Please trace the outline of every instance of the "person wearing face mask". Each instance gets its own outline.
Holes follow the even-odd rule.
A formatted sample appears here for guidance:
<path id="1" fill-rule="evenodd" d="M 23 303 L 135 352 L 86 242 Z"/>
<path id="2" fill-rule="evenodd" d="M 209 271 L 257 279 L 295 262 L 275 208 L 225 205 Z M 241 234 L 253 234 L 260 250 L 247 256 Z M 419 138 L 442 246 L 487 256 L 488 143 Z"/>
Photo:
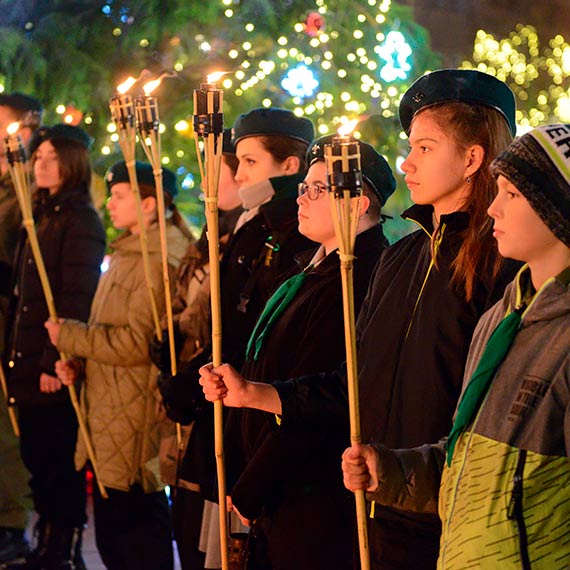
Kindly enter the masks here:
<path id="1" fill-rule="evenodd" d="M 78 430 L 78 424 L 68 393 L 56 375 L 55 364 L 59 357 L 57 349 L 50 341 L 43 324 L 49 315 L 39 276 L 26 232 L 22 229 L 15 260 L 10 299 L 5 359 L 10 403 L 17 406 L 21 436 L 20 447 L 23 460 L 31 475 L 30 484 L 39 521 L 36 526 L 37 544 L 30 556 L 21 564 L 14 563 L 13 567 L 29 569 L 47 568 L 52 569 L 84 568 L 81 552 L 81 534 L 86 520 L 85 507 L 86 495 L 84 471 L 76 471 L 73 459 Z M 64 318 L 87 319 L 99 277 L 105 246 L 105 231 L 90 197 L 91 171 L 88 152 L 92 140 L 81 128 L 63 124 L 37 129 L 30 144 L 31 159 L 35 182 L 34 203 L 34 218 L 38 240 L 58 315 Z"/>
<path id="2" fill-rule="evenodd" d="M 237 221 L 221 260 L 222 351 L 225 358 L 240 367 L 243 363 L 247 341 L 259 314 L 271 294 L 289 274 L 294 264 L 294 255 L 310 247 L 312 242 L 298 232 L 297 209 L 297 186 L 303 180 L 306 169 L 305 155 L 314 135 L 313 125 L 308 119 L 296 117 L 292 111 L 276 108 L 258 108 L 239 116 L 232 129 L 233 138 L 239 163 L 235 178 L 238 185 L 241 204 L 244 211 Z M 191 436 L 188 449 L 200 447 L 200 462 L 195 465 L 201 494 L 215 500 L 216 481 L 213 436 L 213 413 L 210 406 L 206 406 L 198 381 L 197 369 L 210 358 L 210 349 L 206 348 L 188 363 L 185 371 L 172 378 L 167 370 L 161 372 L 160 387 L 170 419 L 186 424 L 203 415 L 203 430 Z M 219 561 L 206 559 L 206 567 L 216 567 Z M 219 551 L 219 547 L 208 548 L 209 553 Z"/>
<path id="3" fill-rule="evenodd" d="M 253 523 L 249 544 L 248 567 L 254 569 L 352 569 L 352 550 L 354 505 L 349 494 L 343 489 L 338 466 L 338 457 L 349 438 L 346 424 L 341 424 L 326 432 L 301 430 L 296 434 L 273 430 L 274 417 L 254 410 L 230 410 L 226 438 L 228 447 L 235 451 L 228 462 L 228 470 L 236 481 L 231 490 L 231 500 L 234 509 L 249 527 Z M 266 382 L 334 369 L 342 363 L 345 351 L 343 306 L 337 238 L 334 229 L 324 158 L 324 146 L 332 143 L 332 135 L 315 140 L 306 155 L 310 166 L 304 181 L 299 185 L 298 216 L 300 234 L 321 245 L 296 256 L 297 270 L 270 298 L 255 327 L 248 343 L 243 374 L 254 381 Z M 354 254 L 354 305 L 357 312 L 365 296 L 370 278 L 381 252 L 387 245 L 380 223 L 381 208 L 395 189 L 395 180 L 386 161 L 368 143 L 360 142 L 363 184 Z M 324 482 L 320 474 L 326 464 L 332 475 Z"/>

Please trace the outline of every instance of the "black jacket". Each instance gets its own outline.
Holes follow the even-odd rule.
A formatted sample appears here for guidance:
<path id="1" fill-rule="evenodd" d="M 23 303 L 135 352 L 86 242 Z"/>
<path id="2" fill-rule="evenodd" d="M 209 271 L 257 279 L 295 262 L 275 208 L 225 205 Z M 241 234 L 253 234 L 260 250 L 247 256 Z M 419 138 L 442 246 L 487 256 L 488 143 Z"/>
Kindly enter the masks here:
<path id="1" fill-rule="evenodd" d="M 506 284 L 512 280 L 520 264 L 506 260 L 497 279 L 484 276 L 476 282 L 472 301 L 467 303 L 461 294 L 450 285 L 452 263 L 458 252 L 470 219 L 466 212 L 452 213 L 441 217 L 443 235 L 437 251 L 437 269 L 432 263 L 430 237 L 433 230 L 432 219 L 433 208 L 429 206 L 414 206 L 404 213 L 404 217 L 415 221 L 421 228 L 385 250 L 375 271 L 357 323 L 358 360 L 362 441 L 378 441 L 391 448 L 406 448 L 437 441 L 449 432 L 452 418 L 460 391 L 467 354 L 474 328 L 480 316 L 502 296 Z M 308 423 L 314 427 L 342 419 L 347 422 L 345 373 L 342 367 L 333 374 L 321 374 L 319 383 L 312 377 L 276 383 L 283 405 L 283 426 Z M 376 517 L 392 520 L 433 534 L 436 541 L 439 531 L 437 517 L 419 517 L 376 508 Z"/>
<path id="2" fill-rule="evenodd" d="M 256 215 L 237 230 L 225 247 L 221 265 L 222 339 L 223 360 L 240 369 L 243 363 L 246 345 L 257 318 L 271 294 L 294 269 L 294 256 L 314 244 L 299 233 L 296 201 L 298 184 L 304 177 L 300 174 L 269 179 L 276 193 L 270 201 L 262 205 Z M 169 418 L 186 424 L 198 419 L 194 425 L 179 475 L 187 481 L 197 482 L 206 496 L 210 496 L 215 487 L 213 476 L 215 469 L 213 438 L 213 407 L 205 401 L 201 388 L 198 383 L 197 369 L 209 360 L 210 352 L 206 349 L 199 357 L 181 366 L 177 376 L 170 380 L 164 378 L 159 382 Z"/>
<path id="3" fill-rule="evenodd" d="M 261 206 L 257 215 L 238 229 L 232 237 L 225 250 L 221 266 L 222 324 L 223 361 L 239 369 L 244 361 L 246 344 L 260 313 L 271 294 L 291 272 L 295 265 L 294 258 L 296 254 L 312 246 L 312 242 L 298 232 L 297 185 L 304 179 L 302 174 L 270 178 L 276 195 L 268 202 Z"/>
<path id="4" fill-rule="evenodd" d="M 325 432 L 318 430 L 295 433 L 272 429 L 274 416 L 253 410 L 238 409 L 230 411 L 226 433 L 228 456 L 227 468 L 230 480 L 234 470 L 241 465 L 239 477 L 232 490 L 232 500 L 242 514 L 252 520 L 263 516 L 271 522 L 267 525 L 268 547 L 272 561 L 279 561 L 281 567 L 310 568 L 352 567 L 352 534 L 350 527 L 355 512 L 351 496 L 343 487 L 338 457 L 349 441 L 348 425 L 343 425 Z M 277 379 L 336 369 L 345 358 L 343 305 L 339 258 L 336 251 L 331 253 L 314 269 L 309 271 L 302 287 L 271 330 L 256 361 L 251 356 L 246 362 L 243 373 L 249 380 L 271 382 Z M 386 243 L 381 226 L 377 225 L 357 236 L 355 245 L 354 280 L 354 304 L 357 312 L 363 302 L 373 270 Z M 298 257 L 301 268 L 307 267 L 314 251 Z M 327 479 L 323 481 L 322 472 L 327 472 Z"/>
<path id="5" fill-rule="evenodd" d="M 90 202 L 87 187 L 73 190 L 63 190 L 52 196 L 45 191 L 40 191 L 34 209 L 34 217 L 39 244 L 51 287 L 58 317 L 87 321 L 93 296 L 96 289 L 105 248 L 105 233 L 100 218 Z M 15 268 L 11 290 L 7 331 L 6 354 L 10 403 L 22 406 L 45 405 L 68 398 L 66 389 L 53 394 L 42 394 L 39 389 L 39 378 L 42 372 L 55 375 L 54 366 L 60 355 L 49 340 L 44 323 L 50 317 L 39 276 L 25 230 L 22 228 L 15 260 Z"/>

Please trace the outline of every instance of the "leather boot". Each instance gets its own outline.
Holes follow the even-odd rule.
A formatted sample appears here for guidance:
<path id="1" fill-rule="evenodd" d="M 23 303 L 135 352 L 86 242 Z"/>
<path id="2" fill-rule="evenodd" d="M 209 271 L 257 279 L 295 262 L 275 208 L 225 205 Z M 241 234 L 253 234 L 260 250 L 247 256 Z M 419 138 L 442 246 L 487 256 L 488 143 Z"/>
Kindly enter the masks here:
<path id="1" fill-rule="evenodd" d="M 81 551 L 83 527 L 62 527 L 52 526 L 52 531 L 49 539 L 47 552 L 42 565 L 41 570 L 86 570 Z"/>

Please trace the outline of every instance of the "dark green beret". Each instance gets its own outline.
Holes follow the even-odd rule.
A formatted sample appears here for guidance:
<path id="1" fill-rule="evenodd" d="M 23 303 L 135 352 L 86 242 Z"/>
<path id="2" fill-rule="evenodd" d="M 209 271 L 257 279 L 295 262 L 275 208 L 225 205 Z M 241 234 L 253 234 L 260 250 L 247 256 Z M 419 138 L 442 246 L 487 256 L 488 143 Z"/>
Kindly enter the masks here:
<path id="1" fill-rule="evenodd" d="M 62 123 L 49 127 L 45 126 L 40 128 L 35 131 L 30 142 L 29 152 L 30 156 L 45 140 L 71 140 L 83 146 L 86 150 L 90 150 L 93 140 L 84 130 L 79 127 Z"/>
<path id="2" fill-rule="evenodd" d="M 377 152 L 372 146 L 367 143 L 362 141 L 358 141 L 360 146 L 362 177 L 378 197 L 383 206 L 396 189 L 396 182 L 391 169 L 384 157 Z M 316 162 L 320 161 L 324 161 L 324 146 L 331 143 L 335 135 L 327 135 L 316 140 L 309 148 L 307 152 L 307 164 L 311 165 Z"/>
<path id="3" fill-rule="evenodd" d="M 114 164 L 106 173 L 105 178 L 108 191 L 113 185 L 124 182 L 130 183 L 128 172 L 125 161 L 121 161 Z M 146 185 L 155 188 L 155 181 L 153 172 L 153 168 L 151 164 L 137 161 L 135 166 L 138 183 Z M 176 175 L 170 170 L 163 167 L 162 169 L 163 189 L 174 199 L 178 193 L 178 187 Z"/>
<path id="4" fill-rule="evenodd" d="M 233 141 L 235 145 L 242 139 L 247 137 L 256 136 L 274 135 L 283 136 L 299 140 L 304 142 L 310 144 L 314 137 L 314 128 L 312 122 L 305 118 L 296 116 L 292 111 L 280 108 L 268 107 L 270 108 L 258 108 L 239 116 L 236 120 L 233 127 Z"/>
<path id="5" fill-rule="evenodd" d="M 41 115 L 44 110 L 43 105 L 36 99 L 30 96 L 17 92 L 9 94 L 0 94 L 0 106 L 4 106 L 20 112 L 33 112 Z"/>
<path id="6" fill-rule="evenodd" d="M 406 91 L 401 100 L 399 108 L 399 115 L 401 124 L 405 132 L 409 135 L 412 119 L 418 111 L 436 104 L 457 101 L 479 104 L 493 108 L 502 114 L 506 120 L 513 136 L 517 133 L 515 117 L 516 106 L 514 94 L 504 82 L 488 74 L 475 70 L 442 69 L 426 74 L 420 78 Z"/>

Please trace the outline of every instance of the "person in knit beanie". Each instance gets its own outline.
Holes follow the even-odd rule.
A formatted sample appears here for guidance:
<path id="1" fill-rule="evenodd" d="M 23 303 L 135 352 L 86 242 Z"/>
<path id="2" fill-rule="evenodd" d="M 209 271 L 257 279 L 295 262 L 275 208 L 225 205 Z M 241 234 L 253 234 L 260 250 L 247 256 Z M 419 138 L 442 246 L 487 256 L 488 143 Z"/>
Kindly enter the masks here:
<path id="1" fill-rule="evenodd" d="M 567 539 L 570 528 L 570 435 L 568 413 L 570 406 L 570 197 L 570 123 L 540 126 L 515 141 L 491 163 L 491 171 L 497 179 L 498 192 L 488 211 L 493 221 L 494 236 L 501 254 L 525 262 L 514 281 L 507 287 L 503 298 L 481 318 L 472 339 L 464 379 L 463 389 L 450 435 L 439 443 L 408 450 L 391 450 L 376 444 L 357 446 L 345 450 L 342 463 L 345 485 L 352 490 L 363 489 L 380 504 L 418 513 L 439 512 L 443 529 L 438 562 L 438 569 L 518 567 L 524 569 L 570 568 L 570 544 Z"/>

